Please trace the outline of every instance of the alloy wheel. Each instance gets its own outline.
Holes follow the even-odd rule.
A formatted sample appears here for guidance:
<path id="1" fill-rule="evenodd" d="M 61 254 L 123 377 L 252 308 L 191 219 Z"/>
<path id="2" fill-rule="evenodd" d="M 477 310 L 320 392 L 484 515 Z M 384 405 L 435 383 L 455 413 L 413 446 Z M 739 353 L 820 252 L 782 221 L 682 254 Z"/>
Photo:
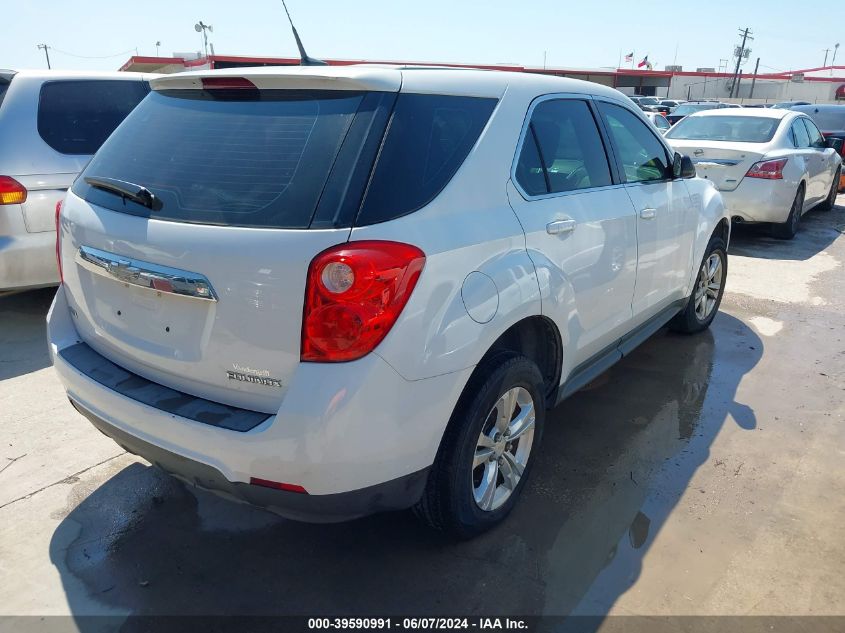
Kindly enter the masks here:
<path id="1" fill-rule="evenodd" d="M 478 507 L 485 511 L 493 511 L 502 506 L 512 495 L 524 473 L 530 455 L 534 437 L 536 411 L 532 395 L 524 387 L 513 387 L 502 395 L 489 413 L 478 439 L 472 465 L 473 497 Z"/>
<path id="2" fill-rule="evenodd" d="M 699 321 L 705 321 L 713 311 L 717 303 L 723 280 L 723 268 L 721 256 L 717 253 L 713 253 L 703 262 L 699 274 L 695 297 L 695 313 Z"/>

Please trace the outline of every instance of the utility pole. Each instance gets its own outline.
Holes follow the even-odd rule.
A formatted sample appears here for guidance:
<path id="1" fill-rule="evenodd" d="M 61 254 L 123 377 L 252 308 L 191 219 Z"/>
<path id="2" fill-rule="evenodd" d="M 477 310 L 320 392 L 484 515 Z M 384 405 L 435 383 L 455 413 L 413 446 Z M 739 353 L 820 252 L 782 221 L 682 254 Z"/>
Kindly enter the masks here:
<path id="1" fill-rule="evenodd" d="M 734 73 L 734 80 L 731 88 L 730 97 L 733 98 L 735 91 L 738 95 L 738 88 L 740 68 L 743 58 L 748 56 L 747 50 L 745 46 L 748 39 L 754 40 L 750 37 L 751 33 L 750 28 L 745 28 L 743 31 L 741 28 L 740 32 L 742 35 L 742 42 L 736 51 L 737 61 Z"/>
<path id="2" fill-rule="evenodd" d="M 45 53 L 48 69 L 51 69 L 49 54 L 48 52 L 49 46 L 45 44 L 38 44 L 37 47 L 39 49 L 43 49 Z"/>
<path id="3" fill-rule="evenodd" d="M 753 76 L 752 81 L 749 97 L 749 100 L 753 98 L 754 89 L 758 72 L 760 61 L 759 56 L 756 61 L 755 68 Z"/>
<path id="4" fill-rule="evenodd" d="M 827 65 L 827 60 L 830 49 L 828 48 L 826 49 L 824 49 L 825 56 L 824 58 L 823 67 L 826 67 Z"/>

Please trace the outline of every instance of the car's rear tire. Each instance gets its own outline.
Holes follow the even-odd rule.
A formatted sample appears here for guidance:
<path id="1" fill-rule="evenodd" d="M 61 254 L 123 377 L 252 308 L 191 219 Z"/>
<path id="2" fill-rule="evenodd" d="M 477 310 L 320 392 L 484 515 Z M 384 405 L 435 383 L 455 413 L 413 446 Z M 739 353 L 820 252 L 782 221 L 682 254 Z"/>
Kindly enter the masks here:
<path id="1" fill-rule="evenodd" d="M 464 390 L 447 427 L 422 497 L 414 509 L 417 516 L 434 528 L 459 538 L 469 538 L 484 532 L 503 520 L 515 505 L 529 475 L 542 435 L 545 416 L 545 400 L 542 374 L 535 363 L 523 356 L 504 351 L 479 365 Z"/>
<path id="2" fill-rule="evenodd" d="M 821 210 L 831 210 L 835 205 L 836 199 L 838 192 L 841 173 L 841 168 L 837 169 L 837 170 L 828 195 L 824 202 L 817 207 Z"/>
<path id="3" fill-rule="evenodd" d="M 724 291 L 728 268 L 727 251 L 725 243 L 721 237 L 713 236 L 710 240 L 699 268 L 693 290 L 684 309 L 670 321 L 669 326 L 673 331 L 689 334 L 701 332 L 709 327 L 719 309 Z"/>
<path id="4" fill-rule="evenodd" d="M 784 223 L 780 223 L 772 225 L 772 233 L 776 238 L 783 239 L 792 239 L 797 234 L 802 215 L 805 190 L 803 182 L 799 187 L 790 209 L 789 215 Z"/>

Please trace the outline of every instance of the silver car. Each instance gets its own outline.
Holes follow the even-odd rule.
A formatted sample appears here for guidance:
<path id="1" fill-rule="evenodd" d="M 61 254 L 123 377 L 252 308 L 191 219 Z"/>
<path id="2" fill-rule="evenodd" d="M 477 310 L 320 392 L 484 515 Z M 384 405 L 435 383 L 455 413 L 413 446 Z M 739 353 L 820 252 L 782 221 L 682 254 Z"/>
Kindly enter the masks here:
<path id="1" fill-rule="evenodd" d="M 110 134 L 149 91 L 146 74 L 117 72 L 91 73 L 53 71 L 0 71 L 0 291 L 40 287 L 58 284 L 59 280 L 55 255 L 55 228 L 56 206 L 80 171 Z"/>

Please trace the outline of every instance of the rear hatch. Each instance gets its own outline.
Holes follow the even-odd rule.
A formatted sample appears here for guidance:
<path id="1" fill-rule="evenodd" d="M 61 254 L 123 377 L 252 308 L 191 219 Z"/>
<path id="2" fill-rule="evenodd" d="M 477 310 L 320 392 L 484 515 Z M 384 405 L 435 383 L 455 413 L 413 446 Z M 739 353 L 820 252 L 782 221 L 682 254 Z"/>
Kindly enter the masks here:
<path id="1" fill-rule="evenodd" d="M 763 155 L 759 150 L 759 145 L 730 143 L 717 141 L 681 141 L 671 140 L 672 146 L 678 151 L 689 156 L 695 165 L 698 176 L 712 181 L 718 190 L 725 191 L 733 191 L 739 184 L 752 165 L 762 159 Z"/>
<path id="2" fill-rule="evenodd" d="M 247 79 L 214 72 L 211 78 L 188 74 L 153 81 L 153 90 L 104 145 L 73 186 L 62 211 L 61 254 L 69 303 L 82 339 L 101 354 L 145 378 L 203 398 L 268 413 L 276 412 L 299 361 L 302 312 L 307 269 L 314 256 L 328 247 L 346 241 L 402 78 L 397 70 L 368 69 L 334 78 L 331 68 L 299 72 L 247 75 Z"/>

